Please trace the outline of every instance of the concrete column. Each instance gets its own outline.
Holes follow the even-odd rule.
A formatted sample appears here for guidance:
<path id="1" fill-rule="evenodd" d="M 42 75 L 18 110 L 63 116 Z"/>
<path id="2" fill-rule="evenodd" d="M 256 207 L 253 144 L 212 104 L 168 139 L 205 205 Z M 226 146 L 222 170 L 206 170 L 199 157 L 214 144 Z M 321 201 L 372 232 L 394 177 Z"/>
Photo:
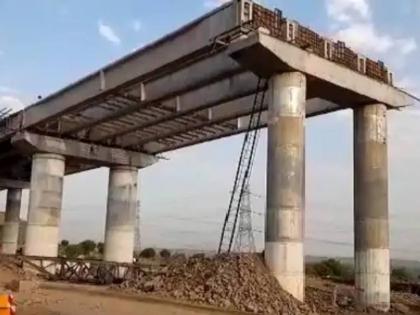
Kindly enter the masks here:
<path id="1" fill-rule="evenodd" d="M 135 167 L 119 166 L 110 168 L 109 179 L 108 193 L 104 252 L 104 260 L 116 262 L 133 262 L 134 241 L 137 201 L 137 183 L 138 171 Z"/>
<path id="2" fill-rule="evenodd" d="M 306 78 L 304 74 L 297 72 L 293 72 L 273 76 L 270 80 L 268 114 L 268 143 L 267 166 L 267 206 L 265 240 L 265 261 L 283 288 L 299 300 L 304 301 L 304 253 L 303 249 L 304 229 L 305 183 L 305 131 L 304 127 L 306 95 Z"/>
<path id="3" fill-rule="evenodd" d="M 65 160 L 63 156 L 55 154 L 40 153 L 33 155 L 30 189 L 28 219 L 24 251 L 24 254 L 30 256 L 37 256 L 56 257 L 58 252 L 59 231 L 59 227 L 62 203 L 63 180 L 65 169 Z"/>
<path id="4" fill-rule="evenodd" d="M 360 305 L 364 307 L 372 307 L 384 311 L 390 310 L 390 264 L 389 241 L 388 206 L 387 126 L 386 106 L 381 104 L 373 104 L 355 108 L 354 113 L 354 202 L 355 256 L 355 282 Z"/>
<path id="5" fill-rule="evenodd" d="M 18 246 L 19 231 L 20 221 L 20 215 L 22 191 L 22 189 L 8 189 L 7 194 L 6 208 L 5 215 L 5 222 L 3 227 L 2 240 L 2 254 L 16 254 Z"/>

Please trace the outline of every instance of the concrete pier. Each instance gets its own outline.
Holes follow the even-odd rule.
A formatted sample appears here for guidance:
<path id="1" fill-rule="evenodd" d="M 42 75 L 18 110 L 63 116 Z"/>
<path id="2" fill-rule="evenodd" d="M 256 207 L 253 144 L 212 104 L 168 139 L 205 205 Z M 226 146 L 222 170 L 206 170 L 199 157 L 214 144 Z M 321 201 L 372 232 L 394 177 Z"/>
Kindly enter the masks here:
<path id="1" fill-rule="evenodd" d="M 37 256 L 56 257 L 58 251 L 59 231 L 59 227 L 62 204 L 63 180 L 65 168 L 65 160 L 63 156 L 55 154 L 39 153 L 33 155 L 29 202 L 28 223 L 27 225 L 24 255 Z"/>
<path id="2" fill-rule="evenodd" d="M 2 240 L 2 254 L 16 254 L 18 246 L 20 219 L 21 202 L 22 194 L 22 189 L 8 189 L 7 193 L 7 197 L 5 213 L 5 222 L 3 227 Z"/>
<path id="3" fill-rule="evenodd" d="M 384 311 L 390 310 L 390 264 L 389 241 L 388 206 L 387 125 L 386 106 L 381 104 L 374 104 L 356 108 L 354 112 L 354 201 L 355 255 L 355 281 L 359 304 L 364 307 L 371 307 Z"/>
<path id="4" fill-rule="evenodd" d="M 304 74 L 297 72 L 292 72 L 273 76 L 270 80 L 268 114 L 268 143 L 267 166 L 267 207 L 265 241 L 265 260 L 267 265 L 272 271 L 283 288 L 299 300 L 304 301 L 304 259 L 303 246 L 304 230 L 305 182 L 305 131 L 304 127 L 306 95 L 306 78 Z"/>
<path id="5" fill-rule="evenodd" d="M 137 182 L 138 172 L 137 168 L 125 166 L 117 166 L 110 169 L 109 178 L 108 194 L 104 251 L 104 260 L 116 262 L 133 262 L 135 223 L 137 203 Z"/>

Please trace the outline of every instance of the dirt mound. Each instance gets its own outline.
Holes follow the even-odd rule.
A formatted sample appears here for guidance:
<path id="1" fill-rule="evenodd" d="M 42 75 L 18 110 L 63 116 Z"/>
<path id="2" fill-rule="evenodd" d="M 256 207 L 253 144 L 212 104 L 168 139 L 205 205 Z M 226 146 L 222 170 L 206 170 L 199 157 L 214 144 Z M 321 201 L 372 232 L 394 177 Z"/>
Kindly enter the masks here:
<path id="1" fill-rule="evenodd" d="M 24 275 L 24 271 L 17 264 L 16 259 L 15 261 L 13 257 L 6 256 L 4 255 L 0 255 L 0 271 L 2 272 L 6 272 L 12 274 L 17 277 L 21 277 Z"/>
<path id="2" fill-rule="evenodd" d="M 385 314 L 382 312 L 376 311 L 371 309 L 367 310 L 361 310 L 356 303 L 356 291 L 354 287 L 349 285 L 341 284 L 330 281 L 312 277 L 307 277 L 306 282 L 305 299 L 306 303 L 316 309 L 319 314 L 345 314 L 349 315 L 356 314 L 369 314 L 374 315 Z M 394 315 L 401 314 L 419 314 L 420 306 L 420 298 L 414 294 L 406 293 L 400 293 L 392 292 L 392 302 L 390 311 L 386 314 Z"/>
<path id="3" fill-rule="evenodd" d="M 136 280 L 131 280 L 122 284 L 120 288 L 156 294 L 162 296 L 175 298 L 197 303 L 207 304 L 219 307 L 228 308 L 249 312 L 269 314 L 309 314 L 313 313 L 306 305 L 297 301 L 287 293 L 283 291 L 275 278 L 271 276 L 259 257 L 255 255 L 219 255 L 212 258 L 207 258 L 203 256 L 197 256 L 186 259 L 179 259 L 172 262 L 158 274 L 152 275 L 145 275 Z"/>

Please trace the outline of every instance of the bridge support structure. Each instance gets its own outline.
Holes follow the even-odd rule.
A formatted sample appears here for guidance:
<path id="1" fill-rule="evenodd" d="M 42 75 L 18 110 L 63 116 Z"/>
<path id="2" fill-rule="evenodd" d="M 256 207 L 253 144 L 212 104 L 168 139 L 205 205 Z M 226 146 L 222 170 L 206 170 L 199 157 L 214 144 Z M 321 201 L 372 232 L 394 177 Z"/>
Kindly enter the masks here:
<path id="1" fill-rule="evenodd" d="M 59 228 L 62 204 L 63 183 L 65 168 L 65 159 L 62 155 L 47 153 L 35 153 L 32 159 L 32 167 L 29 202 L 28 219 L 24 251 L 24 255 L 35 256 L 56 257 L 58 252 Z"/>
<path id="2" fill-rule="evenodd" d="M 10 188 L 7 191 L 7 196 L 5 214 L 5 220 L 3 228 L 2 237 L 2 254 L 15 254 L 18 248 L 18 244 L 20 223 L 21 197 L 22 199 L 22 189 Z"/>
<path id="3" fill-rule="evenodd" d="M 107 204 L 106 224 L 104 250 L 104 260 L 112 262 L 130 263 L 133 261 L 134 241 L 136 218 L 137 200 L 137 191 L 138 171 L 136 167 L 122 166 L 115 166 L 110 168 L 109 175 L 108 195 Z"/>
<path id="4" fill-rule="evenodd" d="M 372 307 L 379 310 L 388 311 L 390 307 L 390 263 L 388 209 L 388 171 L 387 148 L 387 107 L 382 104 L 371 104 L 358 107 L 354 109 L 354 225 L 355 251 L 355 281 L 359 305 L 366 307 Z"/>
<path id="5" fill-rule="evenodd" d="M 265 260 L 267 265 L 272 271 L 283 288 L 299 300 L 304 301 L 304 255 L 303 251 L 305 191 L 305 160 L 304 129 L 306 94 L 306 76 L 296 71 L 272 76 L 270 80 L 269 95 L 267 173 L 267 206 L 265 240 Z"/>
<path id="6" fill-rule="evenodd" d="M 22 132 L 15 135 L 12 139 L 12 144 L 21 152 L 32 157 L 32 166 L 28 223 L 26 237 L 25 255 L 32 256 L 56 257 L 58 246 L 58 230 L 62 201 L 63 180 L 66 170 L 70 169 L 70 162 L 87 163 L 94 166 L 106 166 L 110 169 L 108 194 L 104 257 L 105 261 L 120 262 L 132 262 L 133 257 L 135 222 L 135 216 L 137 204 L 137 181 L 138 169 L 152 165 L 158 161 L 154 155 L 107 146 L 92 144 L 72 139 L 59 138 L 27 132 Z"/>

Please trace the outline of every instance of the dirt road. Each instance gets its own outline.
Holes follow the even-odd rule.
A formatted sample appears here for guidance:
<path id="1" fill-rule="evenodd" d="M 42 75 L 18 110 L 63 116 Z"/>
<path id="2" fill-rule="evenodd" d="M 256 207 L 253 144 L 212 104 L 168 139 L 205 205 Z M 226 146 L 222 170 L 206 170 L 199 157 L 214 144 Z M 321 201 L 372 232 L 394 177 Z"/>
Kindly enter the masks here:
<path id="1" fill-rule="evenodd" d="M 150 301 L 138 301 L 100 295 L 93 293 L 87 293 L 83 291 L 71 291 L 38 289 L 36 292 L 17 293 L 19 315 L 71 315 L 80 314 L 93 315 L 97 314 L 106 315 L 155 315 L 159 314 L 178 315 L 215 315 L 230 314 L 225 312 L 208 311 L 200 309 L 195 309 L 191 307 L 178 306 Z"/>
<path id="2" fill-rule="evenodd" d="M 121 295 L 114 297 L 110 296 L 114 292 L 107 292 L 106 288 L 95 287 L 83 286 L 75 286 L 69 290 L 63 289 L 70 286 L 65 284 L 62 289 L 50 289 L 36 288 L 36 284 L 31 288 L 27 288 L 14 293 L 17 300 L 19 315 L 93 315 L 97 314 L 106 315 L 158 315 L 162 314 L 177 315 L 223 315 L 232 313 L 221 312 L 173 304 L 166 301 L 162 301 L 150 299 L 142 300 L 138 298 L 122 298 Z M 0 265 L 0 291 L 6 292 L 14 281 L 17 285 L 17 280 L 21 277 L 16 274 L 16 270 L 10 270 Z M 99 293 L 104 290 L 106 293 Z"/>

